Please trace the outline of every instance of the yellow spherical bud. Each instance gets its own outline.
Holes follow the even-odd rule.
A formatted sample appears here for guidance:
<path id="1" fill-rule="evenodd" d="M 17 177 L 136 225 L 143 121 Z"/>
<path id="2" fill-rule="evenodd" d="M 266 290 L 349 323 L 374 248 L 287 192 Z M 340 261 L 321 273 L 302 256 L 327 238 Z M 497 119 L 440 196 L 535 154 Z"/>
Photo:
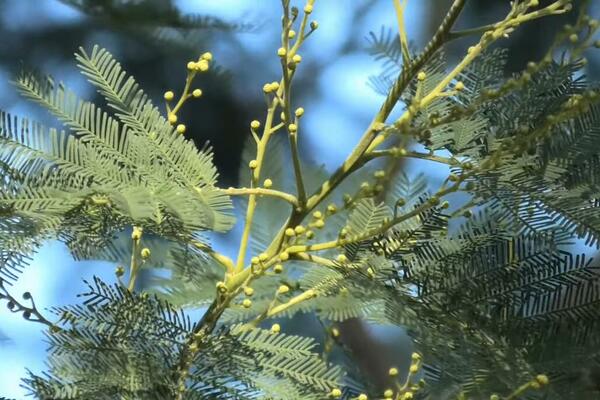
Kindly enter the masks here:
<path id="1" fill-rule="evenodd" d="M 314 232 L 310 230 L 309 229 L 306 233 L 306 235 L 307 239 L 311 239 L 314 238 Z"/>
<path id="2" fill-rule="evenodd" d="M 288 126 L 288 130 L 292 133 L 296 132 L 297 130 L 297 125 L 295 124 L 291 124 Z"/>
<path id="3" fill-rule="evenodd" d="M 535 379 L 541 386 L 549 384 L 549 379 L 547 375 L 541 374 L 539 375 L 537 375 Z"/>
<path id="4" fill-rule="evenodd" d="M 271 330 L 272 333 L 279 333 L 281 329 L 280 325 L 276 323 L 272 325 L 270 330 Z"/>
<path id="5" fill-rule="evenodd" d="M 251 258 L 251 264 L 259 264 L 260 260 L 258 257 L 255 256 Z"/>
<path id="6" fill-rule="evenodd" d="M 196 69 L 202 72 L 206 72 L 209 68 L 209 62 L 206 60 L 202 60 L 197 63 L 196 64 Z"/>
<path id="7" fill-rule="evenodd" d="M 311 30 L 316 30 L 319 26 L 319 25 L 317 21 L 311 21 L 310 26 Z"/>
<path id="8" fill-rule="evenodd" d="M 324 227 L 325 226 L 325 222 L 321 219 L 320 219 L 318 220 L 317 220 L 314 224 L 316 228 L 320 229 Z"/>
<path id="9" fill-rule="evenodd" d="M 417 361 L 421 360 L 421 356 L 418 353 L 414 352 L 413 352 L 411 356 L 411 358 L 413 362 L 417 362 Z"/>
<path id="10" fill-rule="evenodd" d="M 417 76 L 417 79 L 420 81 L 424 81 L 426 79 L 427 75 L 424 71 L 420 71 Z"/>
<path id="11" fill-rule="evenodd" d="M 385 390 L 384 394 L 384 398 L 389 399 L 393 397 L 393 391 L 390 389 L 386 389 L 388 390 Z"/>
<path id="12" fill-rule="evenodd" d="M 336 338 L 340 336 L 340 332 L 339 329 L 334 327 L 334 328 L 331 329 L 331 335 L 335 338 Z"/>
<path id="13" fill-rule="evenodd" d="M 337 208 L 335 204 L 331 204 L 327 206 L 327 210 L 329 213 L 333 213 L 337 211 Z"/>
<path id="14" fill-rule="evenodd" d="M 315 219 L 319 219 L 323 218 L 323 214 L 319 211 L 315 211 L 313 214 L 313 216 Z"/>
<path id="15" fill-rule="evenodd" d="M 340 398 L 342 395 L 341 389 L 335 388 L 331 390 L 331 396 L 334 398 Z"/>
<path id="16" fill-rule="evenodd" d="M 267 94 L 271 92 L 272 91 L 272 87 L 270 83 L 268 83 L 264 85 L 263 88 L 264 93 L 268 93 Z"/>
<path id="17" fill-rule="evenodd" d="M 529 5 L 531 7 L 537 7 L 539 4 L 539 0 L 530 0 Z"/>
<path id="18" fill-rule="evenodd" d="M 575 33 L 574 33 L 569 36 L 569 41 L 572 43 L 577 43 L 579 39 L 578 35 Z"/>
<path id="19" fill-rule="evenodd" d="M 300 107 L 295 110 L 295 116 L 299 118 L 303 116 L 304 112 L 304 109 L 301 107 Z"/>
<path id="20" fill-rule="evenodd" d="M 186 126 L 184 124 L 180 124 L 178 125 L 177 125 L 176 129 L 177 133 L 181 134 L 185 133 L 186 129 Z"/>
<path id="21" fill-rule="evenodd" d="M 259 126 L 261 125 L 259 121 L 257 120 L 253 120 L 250 125 L 253 130 L 256 130 L 261 127 Z"/>
<path id="22" fill-rule="evenodd" d="M 195 70 L 196 66 L 196 63 L 193 61 L 189 61 L 187 64 L 187 68 L 190 72 L 191 71 Z"/>
<path id="23" fill-rule="evenodd" d="M 273 269 L 274 272 L 278 274 L 282 273 L 283 271 L 283 265 L 279 264 L 276 264 Z"/>
<path id="24" fill-rule="evenodd" d="M 201 59 L 208 61 L 212 61 L 213 57 L 212 53 L 208 52 L 206 52 L 201 55 Z"/>
<path id="25" fill-rule="evenodd" d="M 402 400 L 412 400 L 414 397 L 412 392 L 406 392 L 403 396 Z"/>
<path id="26" fill-rule="evenodd" d="M 296 32 L 294 30 L 290 30 L 288 33 L 288 38 L 291 39 L 292 39 L 296 36 Z"/>
<path id="27" fill-rule="evenodd" d="M 244 294 L 249 297 L 253 295 L 254 291 L 255 290 L 251 287 L 245 287 L 244 290 Z"/>
<path id="28" fill-rule="evenodd" d="M 243 307 L 246 308 L 250 308 L 252 305 L 252 301 L 249 299 L 244 299 L 242 303 Z"/>
<path id="29" fill-rule="evenodd" d="M 297 54 L 293 56 L 292 61 L 296 63 L 297 64 L 301 62 L 302 61 L 302 57 L 298 54 Z"/>
<path id="30" fill-rule="evenodd" d="M 287 285 L 280 285 L 277 291 L 278 294 L 283 294 L 288 293 L 290 289 L 289 288 Z"/>
<path id="31" fill-rule="evenodd" d="M 413 374 L 417 373 L 419 368 L 418 369 L 418 365 L 414 365 L 414 364 L 410 366 L 409 371 L 412 375 Z"/>
<path id="32" fill-rule="evenodd" d="M 455 88 L 457 91 L 461 91 L 464 90 L 465 87 L 463 82 L 460 81 L 456 83 Z"/>
<path id="33" fill-rule="evenodd" d="M 497 394 L 493 394 L 490 396 L 490 400 L 500 400 L 500 398 Z"/>
<path id="34" fill-rule="evenodd" d="M 287 228 L 285 231 L 285 235 L 289 237 L 291 237 L 295 236 L 295 232 L 293 228 Z"/>
<path id="35" fill-rule="evenodd" d="M 196 89 L 194 90 L 193 90 L 192 94 L 194 98 L 198 98 L 202 96 L 202 92 L 203 93 L 201 89 Z"/>
<path id="36" fill-rule="evenodd" d="M 172 91 L 168 91 L 164 93 L 164 99 L 168 101 L 169 101 L 173 100 L 174 96 L 174 93 Z"/>
<path id="37" fill-rule="evenodd" d="M 391 376 L 397 376 L 398 374 L 399 373 L 397 368 L 393 367 L 389 369 L 388 374 Z"/>
<path id="38" fill-rule="evenodd" d="M 343 254 L 339 254 L 336 258 L 338 262 L 344 263 L 348 261 L 347 256 Z"/>
<path id="39" fill-rule="evenodd" d="M 289 258 L 289 253 L 287 252 L 282 252 L 279 257 L 281 261 L 287 261 Z"/>
<path id="40" fill-rule="evenodd" d="M 258 167 L 258 162 L 255 160 L 251 160 L 248 165 L 250 169 L 254 169 Z"/>
<path id="41" fill-rule="evenodd" d="M 277 50 L 277 55 L 280 57 L 285 57 L 287 53 L 285 48 L 281 47 Z"/>
<path id="42" fill-rule="evenodd" d="M 263 262 L 267 260 L 268 259 L 268 255 L 265 253 L 260 253 L 258 257 L 261 262 Z"/>
<path id="43" fill-rule="evenodd" d="M 357 400 L 368 400 L 368 396 L 366 394 L 362 394 L 362 393 L 358 396 Z"/>
<path id="44" fill-rule="evenodd" d="M 151 251 L 147 248 L 143 248 L 140 253 L 143 260 L 144 259 L 148 259 L 150 256 Z"/>
<path id="45" fill-rule="evenodd" d="M 313 9 L 313 6 L 311 4 L 307 4 L 304 8 L 304 12 L 307 14 L 308 14 L 312 13 Z"/>
<path id="46" fill-rule="evenodd" d="M 268 188 L 267 189 L 272 187 L 273 183 L 271 179 L 265 179 L 263 183 L 264 188 Z"/>
<path id="47" fill-rule="evenodd" d="M 295 227 L 294 230 L 297 235 L 299 235 L 303 234 L 306 230 L 302 225 L 299 225 Z"/>
<path id="48" fill-rule="evenodd" d="M 175 114 L 171 113 L 168 116 L 168 122 L 172 125 L 174 125 L 177 121 L 177 116 Z"/>
<path id="49" fill-rule="evenodd" d="M 273 91 L 277 91 L 279 88 L 279 82 L 275 81 L 270 83 L 271 87 L 271 88 Z"/>

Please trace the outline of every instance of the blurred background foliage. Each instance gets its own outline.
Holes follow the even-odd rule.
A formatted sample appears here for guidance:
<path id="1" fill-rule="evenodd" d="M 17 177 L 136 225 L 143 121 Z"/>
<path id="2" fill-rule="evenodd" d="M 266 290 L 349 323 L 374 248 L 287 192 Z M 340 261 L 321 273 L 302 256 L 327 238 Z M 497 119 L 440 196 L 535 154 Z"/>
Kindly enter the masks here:
<path id="1" fill-rule="evenodd" d="M 97 96 L 75 69 L 73 54 L 79 46 L 90 48 L 94 43 L 107 48 L 160 105 L 164 90 L 181 90 L 185 76 L 185 64 L 205 51 L 212 51 L 218 66 L 199 80 L 204 96 L 186 105 L 180 115 L 194 141 L 201 146 L 206 140 L 212 144 L 223 187 L 235 184 L 243 146 L 249 134 L 248 122 L 264 114 L 263 84 L 276 79 L 280 67 L 274 53 L 278 47 L 280 23 L 279 0 L 0 0 L 0 109 L 56 125 L 46 113 L 20 99 L 9 82 L 23 67 L 40 69 L 68 83 L 84 97 L 98 101 Z M 368 86 L 368 77 L 380 72 L 380 67 L 369 55 L 367 49 L 369 32 L 380 33 L 383 26 L 395 29 L 392 0 L 317 0 L 314 16 L 320 27 L 307 44 L 295 83 L 295 103 L 308 110 L 300 146 L 308 161 L 334 168 L 348 153 L 383 99 Z M 48 243 L 36 256 L 14 288 L 15 292 L 31 291 L 41 308 L 73 302 L 83 286 L 82 280 L 95 274 L 111 279 L 114 266 L 98 262 L 73 262 L 61 244 Z M 28 368 L 38 373 L 43 367 L 45 352 L 41 328 L 3 310 L 0 314 L 0 396 L 20 397 L 19 380 Z M 356 320 L 345 322 L 341 328 L 343 342 L 360 369 L 377 385 L 383 385 L 389 365 L 407 366 L 410 344 L 403 333 L 366 325 Z M 501 44 L 509 49 L 509 70 L 521 70 L 527 61 L 541 58 L 557 30 L 573 19 L 572 15 L 542 19 L 521 28 Z M 450 0 L 409 1 L 409 35 L 418 49 L 426 43 L 450 4 Z M 464 28 L 482 25 L 498 20 L 507 10 L 509 0 L 470 0 L 457 27 Z M 297 330 L 320 337 L 322 328 L 313 317 L 302 316 L 295 319 Z M 228 245 L 239 232 L 235 229 L 229 236 L 214 236 L 215 247 L 230 255 L 235 251 Z M 448 50 L 450 61 L 459 58 L 470 41 L 466 39 L 452 43 Z M 590 57 L 587 74 L 597 79 L 599 59 Z M 421 171 L 423 166 L 417 163 L 401 166 L 411 175 Z M 600 16 L 600 2 L 592 1 L 592 16 Z M 436 171 L 428 163 L 426 171 L 435 186 Z"/>

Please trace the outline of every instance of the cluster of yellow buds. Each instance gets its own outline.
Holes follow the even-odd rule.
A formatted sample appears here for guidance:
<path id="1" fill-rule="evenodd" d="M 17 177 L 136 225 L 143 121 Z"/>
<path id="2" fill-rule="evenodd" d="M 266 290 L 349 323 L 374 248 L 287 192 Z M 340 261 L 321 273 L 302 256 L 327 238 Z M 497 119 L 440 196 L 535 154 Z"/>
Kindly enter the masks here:
<path id="1" fill-rule="evenodd" d="M 192 61 L 188 62 L 187 67 L 187 69 L 191 72 L 207 72 L 210 67 L 210 61 L 212 61 L 212 54 L 209 52 L 205 52 L 207 53 L 203 53 L 198 61 Z"/>

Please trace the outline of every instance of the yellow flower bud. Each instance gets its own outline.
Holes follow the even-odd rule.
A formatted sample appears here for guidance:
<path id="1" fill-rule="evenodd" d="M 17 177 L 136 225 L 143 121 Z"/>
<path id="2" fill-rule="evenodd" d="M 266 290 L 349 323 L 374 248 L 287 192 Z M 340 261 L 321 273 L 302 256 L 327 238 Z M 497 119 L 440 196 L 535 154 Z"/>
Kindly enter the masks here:
<path id="1" fill-rule="evenodd" d="M 341 389 L 335 388 L 331 390 L 331 396 L 336 399 L 341 397 L 342 395 Z"/>
<path id="2" fill-rule="evenodd" d="M 314 232 L 310 230 L 309 229 L 306 233 L 307 240 L 308 239 L 312 239 L 314 236 Z"/>
<path id="3" fill-rule="evenodd" d="M 338 262 L 344 263 L 348 261 L 347 257 L 343 254 L 339 254 L 336 259 L 337 259 Z"/>
<path id="4" fill-rule="evenodd" d="M 340 335 L 339 329 L 338 329 L 334 327 L 334 328 L 331 329 L 331 335 L 335 338 L 339 337 Z"/>
<path id="5" fill-rule="evenodd" d="M 461 91 L 464 90 L 465 87 L 463 82 L 460 81 L 456 83 L 455 88 L 457 91 Z"/>
<path id="6" fill-rule="evenodd" d="M 196 69 L 196 63 L 193 61 L 189 61 L 187 64 L 187 69 L 190 71 L 192 71 Z"/>
<path id="7" fill-rule="evenodd" d="M 298 54 L 294 55 L 292 59 L 293 61 L 294 62 L 298 64 L 299 63 L 302 61 L 302 57 Z"/>
<path id="8" fill-rule="evenodd" d="M 202 90 L 200 89 L 197 89 L 193 90 L 192 94 L 194 98 L 198 98 L 202 96 Z"/>
<path id="9" fill-rule="evenodd" d="M 201 59 L 208 61 L 212 61 L 213 57 L 212 53 L 208 52 L 206 52 L 201 55 Z"/>
<path id="10" fill-rule="evenodd" d="M 269 93 L 273 90 L 271 85 L 270 83 L 266 83 L 263 87 L 263 89 L 264 93 L 268 94 Z"/>
<path id="11" fill-rule="evenodd" d="M 419 366 L 414 364 L 410 366 L 409 371 L 412 375 L 413 374 L 417 373 L 419 368 L 417 367 Z"/>
<path id="12" fill-rule="evenodd" d="M 277 91 L 279 88 L 279 82 L 275 81 L 270 83 L 271 87 L 271 88 L 273 91 Z"/>
<path id="13" fill-rule="evenodd" d="M 258 257 L 261 262 L 263 262 L 267 260 L 268 259 L 268 255 L 265 253 L 260 253 Z"/>
<path id="14" fill-rule="evenodd" d="M 143 260 L 144 259 L 148 259 L 150 256 L 150 250 L 147 248 L 143 248 L 140 253 Z"/>
<path id="15" fill-rule="evenodd" d="M 403 396 L 403 400 L 410 400 L 414 398 L 412 397 L 414 397 L 412 392 L 406 392 Z"/>
<path id="16" fill-rule="evenodd" d="M 273 183 L 271 179 L 265 179 L 263 184 L 264 188 L 268 188 L 267 189 L 272 187 Z"/>
<path id="17" fill-rule="evenodd" d="M 303 234 L 306 230 L 302 225 L 299 225 L 295 227 L 294 230 L 297 235 L 299 235 Z"/>
<path id="18" fill-rule="evenodd" d="M 202 72 L 206 72 L 209 68 L 209 62 L 206 60 L 202 60 L 197 63 L 196 64 L 196 69 Z"/>
<path id="19" fill-rule="evenodd" d="M 289 253 L 287 252 L 282 252 L 279 257 L 281 261 L 287 261 L 289 258 Z"/>
<path id="20" fill-rule="evenodd" d="M 539 375 L 537 375 L 536 378 L 535 378 L 538 383 L 543 386 L 549 384 L 549 379 L 547 375 L 541 374 Z"/>
<path id="21" fill-rule="evenodd" d="M 390 389 L 386 389 L 388 390 L 385 390 L 384 394 L 384 398 L 389 399 L 393 397 L 393 391 Z"/>
<path id="22" fill-rule="evenodd" d="M 259 257 L 254 256 L 254 257 L 251 258 L 251 264 L 259 264 L 260 260 Z"/>
<path id="23" fill-rule="evenodd" d="M 397 376 L 398 374 L 398 369 L 394 367 L 393 367 L 389 369 L 388 374 L 391 376 Z"/>
<path id="24" fill-rule="evenodd" d="M 282 273 L 283 271 L 283 265 L 279 264 L 276 264 L 273 269 L 274 272 L 278 274 Z"/>
<path id="25" fill-rule="evenodd" d="M 361 393 L 358 397 L 357 400 L 368 400 L 368 396 L 365 394 Z"/>
<path id="26" fill-rule="evenodd" d="M 318 220 L 317 220 L 314 224 L 316 228 L 320 229 L 324 227 L 325 226 L 325 222 L 321 219 L 320 219 Z"/>
<path id="27" fill-rule="evenodd" d="M 411 358 L 413 362 L 417 362 L 417 361 L 421 360 L 421 356 L 418 353 L 414 352 L 413 352 L 411 356 Z"/>
<path id="28" fill-rule="evenodd" d="M 259 129 L 261 124 L 260 123 L 258 120 L 253 120 L 250 125 L 253 130 L 255 130 Z"/>
<path id="29" fill-rule="evenodd" d="M 168 122 L 172 125 L 174 125 L 177 121 L 177 116 L 175 114 L 171 113 L 168 116 Z"/>
<path id="30" fill-rule="evenodd" d="M 125 271 L 124 272 L 124 267 L 119 265 L 119 267 L 118 265 L 115 270 L 115 274 L 118 278 L 119 277 L 123 276 Z"/>
<path id="31" fill-rule="evenodd" d="M 315 211 L 313 214 L 313 216 L 315 219 L 319 219 L 323 218 L 323 214 L 319 211 Z"/>
<path id="32" fill-rule="evenodd" d="M 296 132 L 297 130 L 297 125 L 295 124 L 291 124 L 288 126 L 288 130 L 292 133 Z"/>
<path id="33" fill-rule="evenodd" d="M 288 38 L 291 39 L 292 39 L 296 36 L 296 32 L 294 30 L 290 30 L 288 33 Z"/>
<path id="34" fill-rule="evenodd" d="M 258 167 L 258 162 L 255 160 L 251 160 L 248 165 L 250 169 L 254 169 Z"/>
<path id="35" fill-rule="evenodd" d="M 299 118 L 304 114 L 304 109 L 301 107 L 300 107 L 295 110 L 295 116 Z"/>
<path id="36" fill-rule="evenodd" d="M 313 9 L 313 6 L 311 4 L 307 4 L 304 8 L 304 12 L 307 14 L 308 14 L 312 13 Z"/>
<path id="37" fill-rule="evenodd" d="M 134 240 L 138 240 L 140 239 L 142 234 L 142 230 L 140 228 L 136 227 L 133 228 L 133 229 L 131 238 Z"/>
<path id="38" fill-rule="evenodd" d="M 420 81 L 424 81 L 426 79 L 427 75 L 424 71 L 420 71 L 417 76 L 417 79 Z"/>
<path id="39" fill-rule="evenodd" d="M 337 208 L 335 204 L 331 204 L 327 206 L 327 211 L 331 213 L 333 213 L 337 211 Z"/>
<path id="40" fill-rule="evenodd" d="M 277 291 L 278 294 L 283 294 L 288 293 L 290 289 L 289 288 L 287 285 L 280 285 Z"/>
<path id="41" fill-rule="evenodd" d="M 254 291 L 255 290 L 251 287 L 245 287 L 244 290 L 244 294 L 249 297 L 253 295 Z"/>
<path id="42" fill-rule="evenodd" d="M 311 30 L 313 30 L 313 31 L 317 29 L 319 25 L 317 21 L 311 21 L 310 26 Z"/>
<path id="43" fill-rule="evenodd" d="M 276 323 L 272 325 L 270 330 L 271 330 L 272 333 L 279 333 L 281 329 L 280 325 Z"/>
<path id="44" fill-rule="evenodd" d="M 172 91 L 168 91 L 164 93 L 164 99 L 168 101 L 169 101 L 173 100 L 174 96 L 174 93 Z"/>
<path id="45" fill-rule="evenodd" d="M 295 236 L 295 232 L 293 228 L 287 228 L 285 231 L 285 235 L 289 237 L 291 237 Z"/>
<path id="46" fill-rule="evenodd" d="M 287 53 L 286 49 L 282 47 L 280 47 L 277 51 L 278 56 L 281 57 L 285 57 Z"/>
<path id="47" fill-rule="evenodd" d="M 183 124 L 178 124 L 176 128 L 177 133 L 182 134 L 184 134 L 186 130 L 186 126 Z"/>
<path id="48" fill-rule="evenodd" d="M 246 308 L 250 308 L 252 304 L 252 301 L 249 299 L 244 299 L 242 303 L 243 307 Z"/>

